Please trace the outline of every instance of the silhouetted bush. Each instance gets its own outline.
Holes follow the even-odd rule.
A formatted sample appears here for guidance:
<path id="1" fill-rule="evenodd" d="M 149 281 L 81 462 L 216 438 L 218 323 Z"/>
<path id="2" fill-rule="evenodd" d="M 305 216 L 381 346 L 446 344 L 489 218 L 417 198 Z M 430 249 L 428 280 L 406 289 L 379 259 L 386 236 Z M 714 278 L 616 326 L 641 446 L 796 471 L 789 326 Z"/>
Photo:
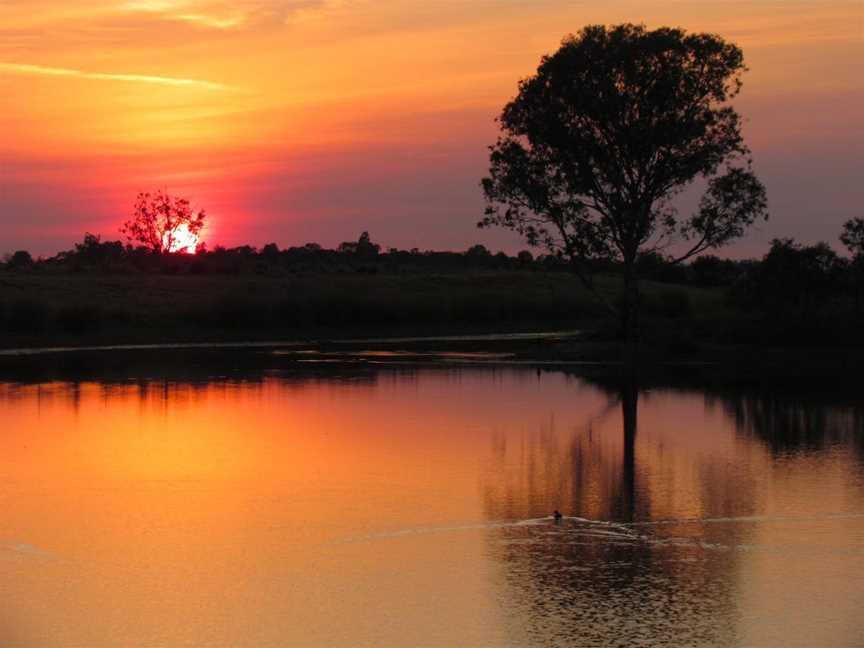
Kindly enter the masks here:
<path id="1" fill-rule="evenodd" d="M 32 299 L 18 299 L 11 304 L 8 309 L 6 319 L 6 326 L 9 331 L 20 334 L 41 333 L 44 329 L 48 319 L 48 313 L 47 309 L 43 304 Z"/>
<path id="2" fill-rule="evenodd" d="M 691 307 L 691 302 L 689 294 L 682 290 L 665 290 L 659 294 L 659 303 L 660 311 L 664 317 L 678 319 L 690 315 Z"/>
<path id="3" fill-rule="evenodd" d="M 825 243 L 808 246 L 799 245 L 792 239 L 778 239 L 773 241 L 769 252 L 760 263 L 752 268 L 743 281 L 736 285 L 735 296 L 739 305 L 745 308 L 753 308 L 776 320 L 782 319 L 785 327 L 801 324 L 805 321 L 813 322 L 824 317 L 827 304 L 838 297 L 842 291 L 843 277 L 849 266 Z"/>
<path id="4" fill-rule="evenodd" d="M 98 306 L 94 305 L 72 305 L 61 307 L 58 311 L 56 317 L 59 327 L 63 332 L 75 335 L 79 335 L 96 332 L 101 328 L 103 315 L 102 309 Z"/>
<path id="5" fill-rule="evenodd" d="M 7 270 L 19 270 L 31 267 L 34 262 L 32 257 L 28 251 L 24 250 L 17 250 L 8 259 L 5 264 Z"/>
<path id="6" fill-rule="evenodd" d="M 227 330 L 249 328 L 266 319 L 266 315 L 259 310 L 261 305 L 251 296 L 243 294 L 231 294 L 220 296 L 212 300 L 199 311 L 196 318 L 198 323 L 208 327 Z"/>

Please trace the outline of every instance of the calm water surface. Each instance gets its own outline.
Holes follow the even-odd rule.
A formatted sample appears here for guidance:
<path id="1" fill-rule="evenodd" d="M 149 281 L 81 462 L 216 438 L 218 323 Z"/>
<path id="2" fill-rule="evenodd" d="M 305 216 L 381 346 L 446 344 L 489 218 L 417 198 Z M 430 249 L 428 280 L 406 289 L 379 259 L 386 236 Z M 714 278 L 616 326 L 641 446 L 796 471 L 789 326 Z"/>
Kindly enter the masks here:
<path id="1" fill-rule="evenodd" d="M 773 389 L 642 386 L 639 392 L 575 377 L 526 369 L 385 369 L 309 376 L 272 373 L 233 380 L 0 383 L 0 647 L 344 646 L 701 646 L 864 646 L 864 408 L 858 398 L 827 389 L 820 394 Z M 559 525 L 548 516 L 556 507 L 566 514 Z"/>

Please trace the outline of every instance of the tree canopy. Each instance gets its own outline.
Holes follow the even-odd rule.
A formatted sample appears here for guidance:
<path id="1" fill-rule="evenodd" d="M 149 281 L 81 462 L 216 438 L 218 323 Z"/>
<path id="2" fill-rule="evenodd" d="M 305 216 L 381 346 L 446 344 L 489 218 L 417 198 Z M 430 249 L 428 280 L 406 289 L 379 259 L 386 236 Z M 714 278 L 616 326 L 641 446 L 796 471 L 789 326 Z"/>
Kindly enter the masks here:
<path id="1" fill-rule="evenodd" d="M 745 67 L 741 49 L 713 34 L 689 34 L 680 29 L 664 28 L 651 31 L 640 25 L 624 24 L 611 27 L 588 26 L 575 36 L 566 37 L 558 51 L 542 59 L 536 74 L 520 82 L 518 95 L 504 107 L 499 119 L 502 134 L 491 148 L 489 176 L 481 182 L 488 206 L 479 227 L 500 226 L 514 230 L 535 246 L 541 246 L 568 259 L 589 287 L 592 260 L 621 261 L 626 284 L 622 313 L 628 337 L 634 336 L 638 298 L 636 263 L 639 254 L 685 243 L 674 260 L 681 261 L 739 238 L 757 219 L 767 218 L 766 191 L 751 169 L 750 152 L 742 139 L 740 115 L 727 103 L 739 92 Z M 690 215 L 679 215 L 672 199 L 699 178 L 707 184 L 698 208 Z"/>
<path id="2" fill-rule="evenodd" d="M 193 212 L 188 199 L 173 197 L 162 190 L 155 193 L 140 193 L 136 199 L 132 218 L 123 225 L 120 230 L 130 243 L 136 243 L 144 246 L 156 253 L 181 251 L 196 245 L 205 221 L 205 211 Z"/>

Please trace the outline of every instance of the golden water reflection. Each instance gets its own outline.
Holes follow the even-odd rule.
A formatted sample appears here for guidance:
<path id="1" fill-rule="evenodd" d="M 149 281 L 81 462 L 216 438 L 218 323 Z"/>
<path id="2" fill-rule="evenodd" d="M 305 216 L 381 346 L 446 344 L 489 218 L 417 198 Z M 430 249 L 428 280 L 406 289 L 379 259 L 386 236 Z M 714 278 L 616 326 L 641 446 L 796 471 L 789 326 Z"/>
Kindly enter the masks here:
<path id="1" fill-rule="evenodd" d="M 0 646 L 562 645 L 859 645 L 864 628 L 860 615 L 864 594 L 856 575 L 864 572 L 864 430 L 861 405 L 852 400 L 733 389 L 644 387 L 638 392 L 552 372 L 438 369 L 308 378 L 275 374 L 247 380 L 0 384 L 0 596 Z M 546 517 L 556 507 L 567 516 L 558 526 Z"/>

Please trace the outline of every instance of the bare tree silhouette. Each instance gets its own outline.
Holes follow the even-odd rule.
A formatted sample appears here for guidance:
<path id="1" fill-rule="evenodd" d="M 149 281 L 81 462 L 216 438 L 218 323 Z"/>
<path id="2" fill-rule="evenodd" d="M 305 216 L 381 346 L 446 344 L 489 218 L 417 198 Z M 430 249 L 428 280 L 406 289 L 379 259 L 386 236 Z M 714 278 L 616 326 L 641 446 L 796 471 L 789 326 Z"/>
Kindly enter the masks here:
<path id="1" fill-rule="evenodd" d="M 158 191 L 154 194 L 148 193 L 139 194 L 136 201 L 132 218 L 121 227 L 121 233 L 126 236 L 130 243 L 138 243 L 157 253 L 178 251 L 196 242 L 205 222 L 205 214 L 203 210 L 196 213 L 192 210 L 188 199 L 174 197 L 163 191 Z"/>

